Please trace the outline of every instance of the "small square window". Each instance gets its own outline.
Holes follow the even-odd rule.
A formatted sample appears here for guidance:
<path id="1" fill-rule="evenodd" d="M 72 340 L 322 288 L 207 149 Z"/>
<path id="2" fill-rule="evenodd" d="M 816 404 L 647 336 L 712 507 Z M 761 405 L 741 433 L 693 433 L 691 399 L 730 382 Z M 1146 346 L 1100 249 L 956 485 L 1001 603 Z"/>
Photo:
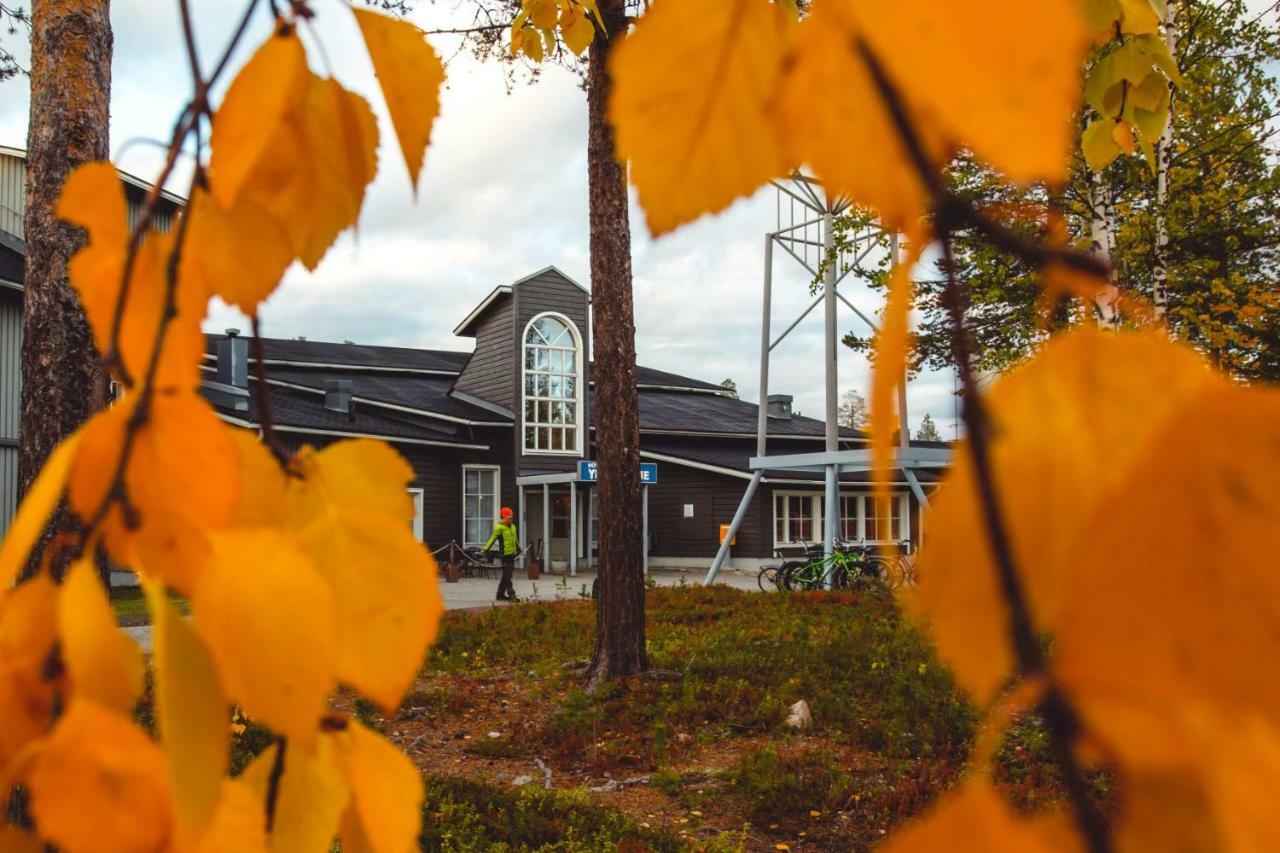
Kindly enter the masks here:
<path id="1" fill-rule="evenodd" d="M 551 438 L 550 449 L 555 450 L 559 450 L 563 449 L 563 430 L 559 429 L 551 429 L 550 434 Z"/>
<path id="2" fill-rule="evenodd" d="M 536 421 L 537 416 L 536 407 L 536 401 L 526 401 L 525 406 L 525 412 L 524 416 L 527 422 L 531 422 Z"/>

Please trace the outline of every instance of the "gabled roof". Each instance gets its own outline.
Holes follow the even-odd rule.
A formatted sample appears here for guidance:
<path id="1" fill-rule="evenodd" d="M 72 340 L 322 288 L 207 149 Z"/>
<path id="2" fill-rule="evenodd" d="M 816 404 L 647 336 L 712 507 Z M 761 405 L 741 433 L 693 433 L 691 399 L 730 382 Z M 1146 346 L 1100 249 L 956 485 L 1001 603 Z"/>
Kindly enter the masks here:
<path id="1" fill-rule="evenodd" d="M 514 289 L 527 282 L 544 276 L 550 273 L 589 295 L 589 290 L 554 265 L 550 265 L 527 275 L 509 284 L 495 287 L 454 329 L 452 334 L 471 337 L 475 335 L 474 325 L 500 297 L 510 295 Z"/>
<path id="2" fill-rule="evenodd" d="M 471 356 L 466 351 L 436 350 L 329 342 L 263 338 L 262 344 L 266 365 L 287 367 L 330 368 L 345 371 L 356 371 L 372 369 L 382 372 L 424 373 L 445 376 L 456 376 Z M 215 353 L 216 341 L 224 335 L 206 334 L 206 354 Z M 253 359 L 253 350 L 251 346 L 249 358 Z"/>
<path id="3" fill-rule="evenodd" d="M 154 185 L 132 174 L 116 168 L 124 184 L 149 193 Z M 0 145 L 0 155 L 5 155 L 15 157 L 24 161 L 27 159 L 27 151 L 23 149 Z M 162 189 L 160 193 L 161 198 L 178 206 L 186 205 L 186 199 L 182 196 L 167 190 Z"/>
<path id="4" fill-rule="evenodd" d="M 691 393 L 674 390 L 653 390 L 640 388 L 638 393 L 640 430 L 650 432 L 665 432 L 710 435 L 756 435 L 758 408 L 756 404 L 731 397 L 714 394 Z M 789 419 L 772 418 L 768 419 L 768 435 L 819 438 L 825 435 L 824 422 L 796 414 Z M 843 427 L 839 430 L 841 437 L 848 440 L 864 440 L 863 433 Z"/>
<path id="5" fill-rule="evenodd" d="M 326 369 L 322 370 L 270 367 L 268 372 L 269 380 L 312 389 L 317 392 L 323 392 L 327 379 L 351 380 L 353 398 L 358 402 L 374 401 L 406 410 L 470 424 L 509 424 L 512 420 L 489 410 L 449 395 L 452 377 L 413 373 L 379 373 L 372 371 L 346 371 L 339 369 Z"/>

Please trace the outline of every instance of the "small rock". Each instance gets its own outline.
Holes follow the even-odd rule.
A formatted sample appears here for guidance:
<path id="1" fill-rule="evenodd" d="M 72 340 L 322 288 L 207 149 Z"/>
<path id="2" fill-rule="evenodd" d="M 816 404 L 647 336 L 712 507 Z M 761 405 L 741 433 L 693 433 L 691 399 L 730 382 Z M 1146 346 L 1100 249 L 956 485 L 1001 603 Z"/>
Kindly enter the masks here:
<path id="1" fill-rule="evenodd" d="M 680 743 L 689 743 L 692 739 L 691 735 L 685 732 L 679 732 L 677 735 L 677 741 Z"/>
<path id="2" fill-rule="evenodd" d="M 533 777 L 527 774 L 522 774 L 517 776 L 512 780 L 512 784 L 516 786 L 523 786 L 529 784 L 533 781 Z"/>
<path id="3" fill-rule="evenodd" d="M 497 739 L 501 737 L 500 732 L 496 731 L 488 731 L 487 736 L 491 739 Z"/>
<path id="4" fill-rule="evenodd" d="M 813 722 L 810 708 L 805 700 L 798 701 L 789 708 L 789 713 L 786 719 L 786 724 L 793 729 L 801 730 L 809 728 Z"/>

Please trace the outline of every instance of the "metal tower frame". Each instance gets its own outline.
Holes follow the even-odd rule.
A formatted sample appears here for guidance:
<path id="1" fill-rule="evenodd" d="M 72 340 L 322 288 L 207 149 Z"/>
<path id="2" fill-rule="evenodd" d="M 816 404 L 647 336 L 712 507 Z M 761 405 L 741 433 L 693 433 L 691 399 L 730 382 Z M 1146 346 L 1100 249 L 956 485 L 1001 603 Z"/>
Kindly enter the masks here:
<path id="1" fill-rule="evenodd" d="M 753 474 L 703 583 L 713 584 L 766 470 L 794 470 L 825 474 L 824 555 L 828 557 L 834 552 L 835 533 L 839 523 L 839 474 L 848 471 L 867 471 L 873 468 L 870 449 L 841 450 L 839 445 L 837 356 L 839 343 L 836 328 L 837 301 L 842 302 L 875 333 L 880 326 L 837 290 L 839 285 L 873 249 L 884 229 L 868 228 L 845 245 L 836 246 L 833 221 L 851 207 L 849 200 L 841 197 L 831 198 L 816 180 L 797 172 L 789 180 L 772 182 L 777 191 L 777 216 L 774 231 L 765 234 L 763 293 L 760 354 L 760 381 L 756 455 L 748 461 Z M 769 456 L 767 451 L 770 354 L 821 302 L 825 332 L 824 365 L 825 395 L 825 446 L 823 452 Z M 772 338 L 772 297 L 773 251 L 775 244 L 814 277 L 823 279 L 821 291 L 779 336 Z M 902 471 L 919 504 L 928 507 L 928 499 L 915 473 L 916 469 L 945 467 L 950 457 L 949 450 L 911 447 L 910 440 L 905 380 L 900 386 L 898 405 L 900 418 L 899 443 L 891 466 Z M 892 266 L 898 263 L 898 235 L 890 234 Z M 810 264 L 810 254 L 817 255 L 816 266 Z"/>

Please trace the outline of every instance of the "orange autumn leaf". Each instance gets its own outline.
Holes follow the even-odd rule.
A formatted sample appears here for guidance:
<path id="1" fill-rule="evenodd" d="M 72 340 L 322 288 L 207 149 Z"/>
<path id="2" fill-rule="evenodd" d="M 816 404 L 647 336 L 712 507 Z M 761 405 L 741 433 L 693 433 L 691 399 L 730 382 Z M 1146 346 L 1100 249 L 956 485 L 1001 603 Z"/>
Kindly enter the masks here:
<path id="1" fill-rule="evenodd" d="M 395 708 L 420 667 L 426 648 L 435 635 L 442 610 L 435 560 L 410 531 L 413 510 L 405 489 L 414 474 L 401 457 L 384 444 L 371 441 L 343 441 L 317 452 L 305 447 L 291 464 L 299 476 L 289 481 L 289 529 L 334 591 L 338 617 L 337 675 L 387 709 Z"/>
<path id="2" fill-rule="evenodd" d="M 438 57 L 420 29 L 406 22 L 357 7 L 354 12 L 375 70 L 397 134 L 412 186 L 416 189 L 434 121 L 439 112 L 439 88 L 444 79 L 444 69 Z"/>
<path id="3" fill-rule="evenodd" d="M 707 212 L 717 212 L 772 178 L 785 174 L 792 165 L 781 147 L 780 129 L 769 113 L 769 99 L 780 76 L 791 22 L 780 7 L 766 0 L 727 0 L 715 3 L 691 3 L 684 0 L 657 0 L 611 57 L 611 71 L 616 81 L 608 116 L 616 128 L 618 156 L 631 163 L 631 172 L 652 234 L 660 235 Z"/>
<path id="4" fill-rule="evenodd" d="M 1049 819 L 1032 821 L 1016 816 L 987 783 L 969 779 L 944 796 L 926 813 L 897 831 L 881 849 L 886 853 L 934 853 L 941 850 L 964 850 L 973 853 L 1064 853 L 1075 850 L 1067 827 Z"/>
<path id="5" fill-rule="evenodd" d="M 244 185 L 264 157 L 270 156 L 271 134 L 306 98 L 309 74 L 305 52 L 295 32 L 272 34 L 234 78 L 214 117 L 211 141 L 210 177 L 215 196 L 223 208 L 235 207 Z"/>
<path id="6" fill-rule="evenodd" d="M 194 853 L 267 853 L 267 843 L 264 798 L 248 784 L 241 779 L 223 780 L 217 803 L 217 808 L 208 827 L 192 849 Z"/>
<path id="7" fill-rule="evenodd" d="M 275 815 L 269 838 L 270 853 L 328 853 L 339 828 L 341 816 L 351 798 L 349 786 L 337 763 L 335 745 L 330 735 L 320 735 L 309 748 L 290 741 L 284 748 L 284 771 L 279 779 Z M 241 778 L 260 796 L 265 796 L 280 745 L 275 745 L 258 756 L 244 772 Z"/>
<path id="8" fill-rule="evenodd" d="M 49 456 L 40 472 L 23 499 L 0 546 L 0 589 L 7 588 L 20 573 L 54 509 L 60 501 L 75 458 L 82 433 L 77 431 L 63 441 Z"/>
<path id="9" fill-rule="evenodd" d="M 355 721 L 350 721 L 345 730 L 332 735 L 337 761 L 352 792 L 352 800 L 344 837 L 358 838 L 371 853 L 408 853 L 415 848 L 424 791 L 421 775 L 410 760 L 386 739 Z"/>
<path id="10" fill-rule="evenodd" d="M 24 779 L 31 793 L 31 811 L 40 836 L 68 853 L 129 853 L 163 850 L 172 838 L 172 804 L 164 758 L 156 744 L 126 716 L 85 700 L 73 700 L 37 753 Z"/>
<path id="11" fill-rule="evenodd" d="M 126 714 L 131 711 L 142 690 L 145 670 L 141 648 L 118 627 L 107 595 L 92 559 L 82 558 L 72 563 L 58 591 L 58 626 L 61 657 L 67 671 L 75 697 L 90 700 L 106 708 Z"/>
<path id="12" fill-rule="evenodd" d="M 190 282 L 204 292 L 214 295 L 250 314 L 274 291 L 294 257 L 288 234 L 276 219 L 250 199 L 240 199 L 233 207 L 224 208 L 213 194 L 199 187 L 191 198 L 189 215 L 191 220 L 182 262 L 183 282 Z"/>
<path id="13" fill-rule="evenodd" d="M 46 665 L 57 641 L 57 588 L 46 574 L 42 574 L 0 594 L 0 782 L 7 782 L 11 770 L 10 763 L 23 747 L 45 734 L 52 720 L 55 702 L 55 681 L 47 676 Z"/>
<path id="14" fill-rule="evenodd" d="M 990 445 L 992 470 L 1015 560 L 1036 628 L 1056 633 L 1062 622 L 1063 589 L 1080 544 L 1096 536 L 1096 512 L 1104 496 L 1125 482 L 1146 445 L 1175 411 L 1204 387 L 1221 382 L 1192 351 L 1156 333 L 1108 335 L 1087 328 L 1056 337 L 1035 357 L 994 382 L 984 396 L 992 437 Z M 1014 670 L 1008 635 L 1007 611 L 980 508 L 970 454 L 962 442 L 944 485 L 931 500 L 927 536 L 920 555 L 920 583 L 907 597 L 908 604 L 929 627 L 941 655 L 977 702 L 985 703 Z"/>
<path id="15" fill-rule="evenodd" d="M 215 533 L 212 537 L 212 557 L 197 583 L 192 601 L 195 627 L 215 659 L 219 679 L 229 698 L 242 705 L 246 712 L 304 747 L 314 743 L 318 721 L 326 710 L 326 700 L 334 686 L 337 627 L 334 595 L 309 558 L 286 535 L 270 529 L 244 529 Z"/>
<path id="16" fill-rule="evenodd" d="M 190 623 L 182 617 L 159 582 L 144 578 L 143 585 L 152 619 L 155 713 L 158 731 L 173 787 L 179 836 L 187 841 L 201 836 L 212 820 L 216 824 L 220 797 L 227 793 L 223 775 L 227 765 L 229 703 L 221 687 L 212 654 Z"/>

